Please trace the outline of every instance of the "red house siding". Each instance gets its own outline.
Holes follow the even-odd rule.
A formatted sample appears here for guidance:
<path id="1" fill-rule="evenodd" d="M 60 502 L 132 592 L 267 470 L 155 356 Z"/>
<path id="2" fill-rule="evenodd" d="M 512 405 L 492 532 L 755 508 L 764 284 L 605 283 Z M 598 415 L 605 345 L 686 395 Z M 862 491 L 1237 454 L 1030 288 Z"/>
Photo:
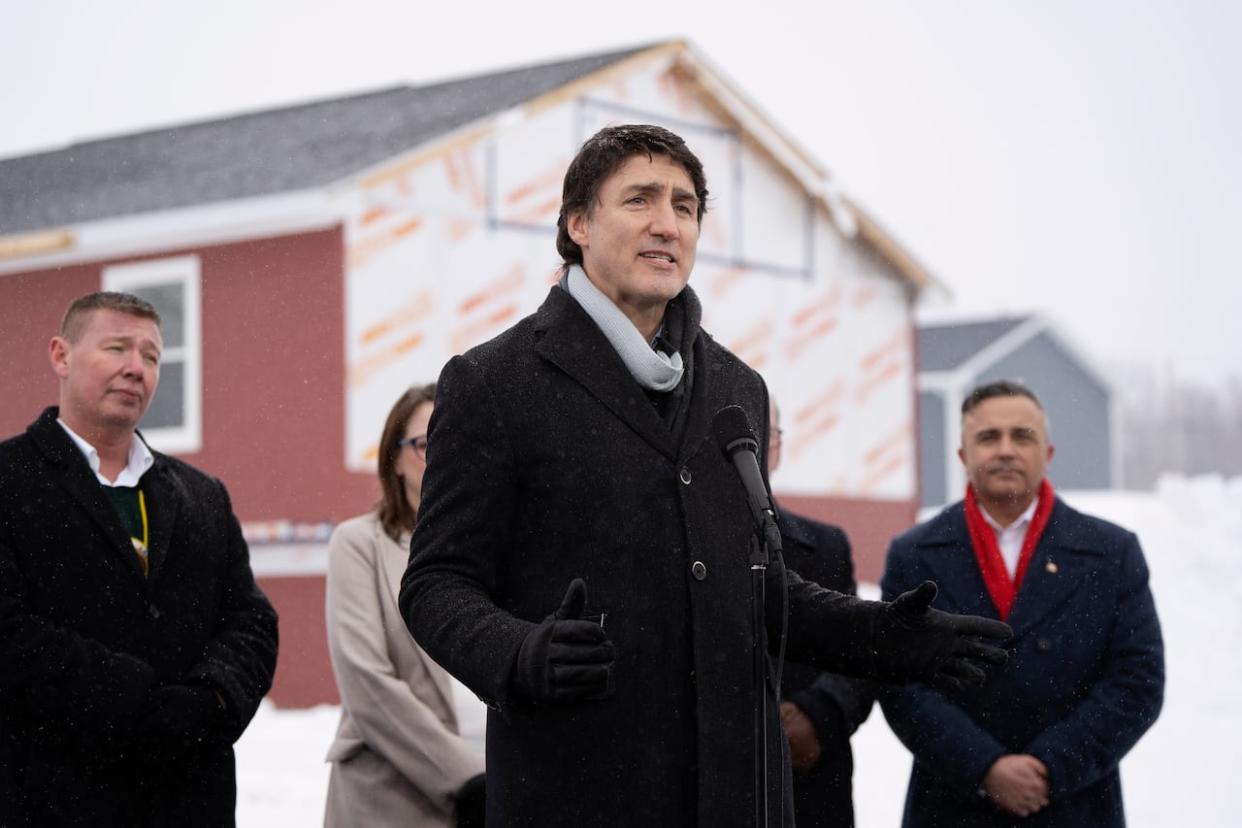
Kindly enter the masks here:
<path id="1" fill-rule="evenodd" d="M 850 538 L 856 581 L 878 583 L 883 571 L 887 548 L 892 538 L 914 525 L 917 509 L 915 501 L 881 501 L 835 498 L 782 496 L 777 492 L 777 498 L 781 508 L 842 527 Z"/>
<path id="2" fill-rule="evenodd" d="M 56 403 L 58 392 L 46 351 L 66 306 L 77 296 L 100 289 L 104 266 L 192 253 L 200 257 L 202 314 L 202 450 L 182 458 L 227 483 L 236 513 L 242 521 L 336 522 L 367 510 L 378 493 L 373 474 L 348 473 L 344 468 L 345 446 L 344 274 L 342 230 L 334 229 L 197 248 L 169 250 L 0 277 L 0 346 L 8 369 L 0 374 L 0 437 L 21 433 L 45 406 Z M 260 583 L 281 615 L 280 656 L 272 698 L 283 707 L 336 701 L 323 627 L 323 577 L 261 578 Z"/>
<path id="3" fill-rule="evenodd" d="M 337 521 L 366 510 L 376 494 L 372 475 L 345 472 L 344 275 L 342 230 L 335 229 L 198 248 L 178 249 L 0 277 L 0 345 L 9 369 L 0 376 L 0 436 L 20 433 L 46 405 L 56 403 L 57 385 L 48 360 L 47 346 L 69 301 L 100 287 L 104 266 L 194 253 L 201 259 L 203 448 L 181 458 L 227 482 L 240 520 Z"/>
<path id="4" fill-rule="evenodd" d="M 259 584 L 279 614 L 280 642 L 277 668 L 272 689 L 267 696 L 279 707 L 302 708 L 322 704 L 338 704 L 339 699 L 328 652 L 325 629 L 324 604 L 326 580 L 323 574 L 291 577 L 265 577 L 259 579 Z"/>
<path id="5" fill-rule="evenodd" d="M 57 403 L 58 385 L 51 367 L 48 349 L 49 341 L 57 331 L 65 309 L 75 297 L 100 289 L 101 264 L 92 263 L 67 267 L 52 271 L 42 271 L 0 276 L 0 354 L 4 355 L 4 368 L 0 376 L 0 439 L 6 439 L 24 431 L 46 406 Z"/>

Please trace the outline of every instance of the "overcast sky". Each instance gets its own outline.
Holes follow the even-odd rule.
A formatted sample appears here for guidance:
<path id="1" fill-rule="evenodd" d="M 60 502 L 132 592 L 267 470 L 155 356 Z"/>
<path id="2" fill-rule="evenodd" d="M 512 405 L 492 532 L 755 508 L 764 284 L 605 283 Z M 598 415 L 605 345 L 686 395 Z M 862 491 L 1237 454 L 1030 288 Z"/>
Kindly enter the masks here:
<path id="1" fill-rule="evenodd" d="M 1242 2 L 1118 2 L 895 2 L 756 2 L 737 13 L 720 1 L 601 2 L 429 3 L 218 0 L 190 11 L 169 2 L 0 0 L 0 158 L 60 147 L 75 141 L 409 83 L 420 83 L 685 36 L 831 171 L 839 186 L 867 207 L 951 292 L 924 299 L 923 317 L 1042 311 L 1102 369 L 1141 362 L 1210 382 L 1242 373 L 1242 271 L 1236 253 L 1242 194 Z"/>

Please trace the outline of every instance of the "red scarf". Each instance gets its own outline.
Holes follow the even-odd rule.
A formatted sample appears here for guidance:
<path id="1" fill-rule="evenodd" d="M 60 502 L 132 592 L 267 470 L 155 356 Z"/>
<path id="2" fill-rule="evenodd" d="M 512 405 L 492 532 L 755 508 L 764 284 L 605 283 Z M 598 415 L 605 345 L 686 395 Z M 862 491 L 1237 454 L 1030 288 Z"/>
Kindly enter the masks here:
<path id="1" fill-rule="evenodd" d="M 1035 549 L 1048 523 L 1055 501 L 1054 491 L 1046 477 L 1041 483 L 1038 497 L 1039 501 L 1025 536 L 1014 578 L 1010 578 L 999 548 L 996 532 L 982 515 L 973 486 L 968 484 L 965 499 L 965 516 L 976 559 L 990 596 L 1001 620 L 1007 620 Z"/>

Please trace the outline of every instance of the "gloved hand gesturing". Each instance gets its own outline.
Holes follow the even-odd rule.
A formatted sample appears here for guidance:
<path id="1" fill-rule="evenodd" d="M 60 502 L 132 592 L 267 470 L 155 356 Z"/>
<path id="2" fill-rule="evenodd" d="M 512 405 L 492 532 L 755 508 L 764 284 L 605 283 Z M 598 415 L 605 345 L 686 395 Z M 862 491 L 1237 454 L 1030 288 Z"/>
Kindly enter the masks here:
<path id="1" fill-rule="evenodd" d="M 604 698 L 612 693 L 611 673 L 616 653 L 601 624 L 583 619 L 587 597 L 586 585 L 580 577 L 571 582 L 559 608 L 526 636 L 520 648 L 514 670 L 513 689 L 519 697 L 532 702 L 569 702 L 578 700 Z"/>
<path id="2" fill-rule="evenodd" d="M 881 678 L 901 680 L 919 680 L 942 690 L 958 690 L 970 684 L 982 684 L 986 677 L 981 665 L 1003 665 L 1007 658 L 1006 650 L 996 645 L 1005 643 L 1012 635 L 1012 628 L 1002 622 L 977 616 L 951 614 L 929 607 L 937 594 L 935 582 L 925 581 L 918 587 L 900 595 L 881 612 L 876 623 L 874 647 Z"/>

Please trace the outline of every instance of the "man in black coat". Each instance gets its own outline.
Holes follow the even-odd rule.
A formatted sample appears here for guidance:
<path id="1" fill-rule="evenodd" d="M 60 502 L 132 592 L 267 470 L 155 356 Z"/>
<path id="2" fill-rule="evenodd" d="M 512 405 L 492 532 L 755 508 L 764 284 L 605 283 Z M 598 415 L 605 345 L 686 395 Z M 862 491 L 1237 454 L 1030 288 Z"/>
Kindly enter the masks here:
<path id="1" fill-rule="evenodd" d="M 781 722 L 790 746 L 794 808 L 798 828 L 851 828 L 854 824 L 852 797 L 853 758 L 849 739 L 867 718 L 876 696 L 872 681 L 823 671 L 800 663 L 786 663 L 782 679 Z M 857 593 L 849 539 L 841 528 L 781 509 L 780 520 L 785 565 L 797 572 L 799 576 L 834 591 L 852 595 Z M 767 466 L 770 475 L 776 472 L 782 457 L 782 432 L 778 405 L 771 401 Z"/>
<path id="2" fill-rule="evenodd" d="M 755 701 L 766 699 L 770 824 L 793 820 L 785 804 L 787 766 L 772 680 L 758 694 L 752 684 L 749 541 L 754 532 L 739 478 L 710 435 L 714 414 L 736 404 L 767 439 L 767 396 L 761 378 L 699 328 L 700 304 L 688 285 L 707 196 L 701 165 L 678 136 L 654 126 L 605 128 L 586 143 L 567 170 L 557 240 L 565 271 L 539 310 L 493 340 L 449 361 L 439 378 L 420 517 L 398 603 L 415 638 L 436 660 L 492 705 L 487 728 L 487 821 L 492 826 L 731 826 L 754 822 Z M 861 674 L 960 681 L 983 677 L 975 662 L 1004 656 L 982 639 L 1007 635 L 1004 625 L 926 612 L 932 586 L 891 605 L 859 601 L 804 581 L 774 565 L 768 568 L 768 631 L 774 642 L 788 607 L 790 657 Z"/>
<path id="3" fill-rule="evenodd" d="M 23 434 L 0 444 L 0 824 L 7 826 L 228 826 L 234 824 L 236 785 L 232 744 L 242 733 L 271 683 L 276 657 L 276 615 L 252 578 L 246 546 L 223 485 L 182 462 L 149 449 L 135 428 L 157 388 L 161 345 L 158 315 L 149 303 L 128 294 L 95 293 L 72 302 L 49 352 L 60 385 L 59 406 L 48 408 Z"/>

